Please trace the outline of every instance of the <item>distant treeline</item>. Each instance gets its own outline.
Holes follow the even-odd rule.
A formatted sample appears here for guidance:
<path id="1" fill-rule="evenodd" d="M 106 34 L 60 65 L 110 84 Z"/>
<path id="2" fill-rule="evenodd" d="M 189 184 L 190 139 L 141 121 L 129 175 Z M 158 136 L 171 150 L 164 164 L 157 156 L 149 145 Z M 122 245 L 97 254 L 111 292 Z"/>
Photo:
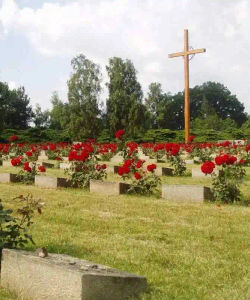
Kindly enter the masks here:
<path id="1" fill-rule="evenodd" d="M 20 131 L 22 136 L 28 135 L 31 139 L 36 139 L 36 135 L 41 135 L 41 140 L 45 134 L 48 140 L 55 139 L 59 136 L 61 140 L 83 140 L 89 138 L 98 138 L 104 140 L 113 139 L 117 130 L 124 128 L 130 138 L 136 140 L 160 140 L 165 136 L 178 140 L 182 138 L 184 126 L 184 91 L 173 94 L 163 91 L 160 83 L 152 82 L 149 86 L 147 95 L 143 95 L 142 89 L 137 77 L 137 72 L 131 60 L 124 60 L 118 57 L 110 58 L 106 69 L 108 80 L 107 84 L 108 94 L 105 107 L 100 100 L 102 75 L 99 65 L 82 55 L 72 58 L 72 72 L 68 81 L 68 98 L 65 103 L 60 99 L 57 92 L 53 93 L 51 99 L 52 109 L 43 111 L 38 104 L 33 110 L 30 104 L 30 100 L 23 87 L 11 91 L 6 83 L 0 82 L 0 135 L 5 138 L 6 129 L 10 128 Z M 223 139 L 222 134 L 226 139 L 247 136 L 250 126 L 250 119 L 245 111 L 244 106 L 223 84 L 215 82 L 207 82 L 190 89 L 191 113 L 192 129 L 199 139 L 207 138 L 211 140 Z M 28 132 L 34 132 L 34 137 L 29 136 Z M 35 130 L 29 127 L 35 125 Z"/>

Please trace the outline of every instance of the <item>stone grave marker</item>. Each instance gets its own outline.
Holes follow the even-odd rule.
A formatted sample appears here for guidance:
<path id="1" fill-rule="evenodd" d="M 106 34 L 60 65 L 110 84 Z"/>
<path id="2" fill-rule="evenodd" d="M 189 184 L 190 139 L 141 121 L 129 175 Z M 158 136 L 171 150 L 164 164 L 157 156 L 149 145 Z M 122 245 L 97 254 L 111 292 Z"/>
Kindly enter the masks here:
<path id="1" fill-rule="evenodd" d="M 195 163 L 194 159 L 188 159 L 184 161 L 186 162 L 184 163 L 189 164 L 194 164 Z"/>
<path id="2" fill-rule="evenodd" d="M 227 142 L 229 142 L 233 144 L 240 145 L 245 145 L 247 142 L 244 140 L 218 140 L 218 142 L 219 144 Z"/>
<path id="3" fill-rule="evenodd" d="M 90 192 L 103 194 L 108 195 L 118 195 L 126 193 L 130 185 L 122 182 L 109 182 L 98 180 L 90 180 Z"/>
<path id="4" fill-rule="evenodd" d="M 43 156 L 41 155 L 39 156 L 38 157 L 38 161 L 47 161 L 48 160 L 48 156 L 44 155 Z"/>
<path id="5" fill-rule="evenodd" d="M 192 177 L 205 177 L 203 178 L 207 177 L 211 177 L 211 174 L 207 174 L 207 175 L 202 172 L 200 168 L 192 168 Z M 214 172 L 217 176 L 220 171 L 221 173 L 221 170 L 215 169 Z"/>
<path id="6" fill-rule="evenodd" d="M 36 175 L 35 178 L 35 185 L 41 187 L 47 188 L 51 188 L 55 189 L 61 187 L 70 187 L 71 185 L 70 181 L 67 180 L 67 178 L 61 178 L 46 176 L 40 175 Z"/>
<path id="7" fill-rule="evenodd" d="M 123 162 L 123 158 L 120 153 L 119 153 L 115 155 L 111 158 L 110 162 L 117 163 L 122 163 Z"/>
<path id="8" fill-rule="evenodd" d="M 55 166 L 55 164 L 46 162 L 42 162 L 42 165 L 47 168 L 54 168 Z"/>
<path id="9" fill-rule="evenodd" d="M 212 200 L 212 193 L 210 188 L 202 186 L 192 185 L 162 185 L 162 198 L 164 198 L 168 200 L 180 202 L 203 202 L 208 200 Z"/>
<path id="10" fill-rule="evenodd" d="M 1 283 L 3 287 L 15 293 L 20 297 L 33 300 L 41 299 L 48 300 L 64 300 L 68 299 L 77 300 L 124 300 L 133 297 L 137 297 L 133 299 L 138 299 L 139 295 L 145 291 L 147 287 L 147 281 L 145 277 L 125 272 L 102 265 L 87 261 L 78 259 L 67 255 L 53 254 L 49 253 L 47 257 L 42 258 L 32 252 L 17 250 L 3 249 L 2 256 Z"/>
<path id="11" fill-rule="evenodd" d="M 60 163 L 60 169 L 69 169 L 71 167 L 71 163 Z"/>
<path id="12" fill-rule="evenodd" d="M 173 168 L 163 167 L 157 167 L 155 171 L 155 174 L 159 176 L 174 176 L 174 170 Z"/>
<path id="13" fill-rule="evenodd" d="M 0 173 L 0 182 L 2 183 L 6 183 L 17 182 L 17 176 L 16 174 L 6 173 Z"/>
<path id="14" fill-rule="evenodd" d="M 107 173 L 116 174 L 118 173 L 120 166 L 107 166 L 106 171 Z"/>
<path id="15" fill-rule="evenodd" d="M 3 160 L 2 163 L 3 168 L 4 167 L 8 167 L 12 166 L 11 161 L 7 160 Z"/>

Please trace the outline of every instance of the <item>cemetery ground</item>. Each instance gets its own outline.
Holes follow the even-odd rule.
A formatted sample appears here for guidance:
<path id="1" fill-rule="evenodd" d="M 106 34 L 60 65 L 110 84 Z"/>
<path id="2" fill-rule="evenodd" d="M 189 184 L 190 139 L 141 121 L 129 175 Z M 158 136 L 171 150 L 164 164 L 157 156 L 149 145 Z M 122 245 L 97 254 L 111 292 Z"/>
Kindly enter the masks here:
<path id="1" fill-rule="evenodd" d="M 31 232 L 37 245 L 27 245 L 26 250 L 34 250 L 39 247 L 46 247 L 50 253 L 62 253 L 103 264 L 147 277 L 149 285 L 148 291 L 141 299 L 247 299 L 250 295 L 249 281 L 250 261 L 250 226 L 249 207 L 240 204 L 226 205 L 214 203 L 178 203 L 161 199 L 160 194 L 148 197 L 128 195 L 112 196 L 105 196 L 101 194 L 95 194 L 79 189 L 47 189 L 15 183 L 9 184 L 0 184 L 0 197 L 7 208 L 15 208 L 15 202 L 11 199 L 21 194 L 31 193 L 35 198 L 41 198 L 46 204 L 42 216 L 36 216 Z M 210 178 L 174 177 L 162 177 L 162 182 L 166 184 L 194 184 L 210 186 Z M 247 167 L 247 176 L 242 187 L 245 199 L 250 200 L 250 168 Z M 63 171 L 58 169 L 47 169 L 47 176 L 63 176 Z M 0 299 L 15 299 L 16 298 L 0 288 Z M 107 180 L 119 180 L 118 175 L 109 174 Z M 1 167 L 1 172 L 12 172 L 13 168 Z"/>

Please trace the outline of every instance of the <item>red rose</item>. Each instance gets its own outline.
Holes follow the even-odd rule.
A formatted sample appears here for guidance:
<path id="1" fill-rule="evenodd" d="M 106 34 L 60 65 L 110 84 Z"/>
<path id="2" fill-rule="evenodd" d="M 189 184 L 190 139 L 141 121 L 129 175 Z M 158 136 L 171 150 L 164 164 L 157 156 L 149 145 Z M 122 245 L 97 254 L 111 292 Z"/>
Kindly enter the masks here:
<path id="1" fill-rule="evenodd" d="M 31 157 L 33 155 L 31 151 L 27 151 L 26 154 L 27 156 Z"/>
<path id="2" fill-rule="evenodd" d="M 136 179 L 136 180 L 140 180 L 142 177 L 143 176 L 139 173 L 137 171 L 134 175 Z"/>
<path id="3" fill-rule="evenodd" d="M 143 164 L 145 161 L 146 160 L 138 160 L 137 163 L 136 167 L 139 168 L 141 168 Z"/>
<path id="4" fill-rule="evenodd" d="M 228 165 L 230 165 L 235 164 L 233 163 L 237 161 L 237 157 L 233 156 L 231 156 L 227 158 L 229 159 L 226 161 L 227 166 Z"/>
<path id="5" fill-rule="evenodd" d="M 116 137 L 117 139 L 121 139 L 124 134 L 125 134 L 125 130 L 118 130 L 116 133 Z"/>
<path id="6" fill-rule="evenodd" d="M 246 164 L 248 162 L 246 160 L 242 159 L 239 161 L 239 164 Z"/>
<path id="7" fill-rule="evenodd" d="M 29 167 L 29 162 L 26 162 L 24 165 L 24 170 L 28 172 L 31 172 L 32 170 L 30 166 Z"/>
<path id="8" fill-rule="evenodd" d="M 12 160 L 11 158 L 11 162 L 12 166 L 17 166 L 17 161 L 14 157 Z"/>
<path id="9" fill-rule="evenodd" d="M 211 174 L 213 171 L 215 167 L 215 164 L 213 162 L 209 161 L 208 161 L 204 163 L 203 164 L 201 167 L 201 171 L 205 174 Z"/>
<path id="10" fill-rule="evenodd" d="M 217 165 L 223 165 L 225 163 L 224 156 L 217 156 L 215 159 L 216 166 Z"/>
<path id="11" fill-rule="evenodd" d="M 13 135 L 10 139 L 11 142 L 17 141 L 19 138 L 17 135 Z"/>
<path id="12" fill-rule="evenodd" d="M 39 166 L 39 171 L 42 172 L 46 172 L 46 168 L 42 165 L 43 166 Z"/>
<path id="13" fill-rule="evenodd" d="M 57 157 L 56 160 L 58 161 L 62 161 L 62 158 L 61 157 Z"/>
<path id="14" fill-rule="evenodd" d="M 126 166 L 123 166 L 119 168 L 118 173 L 120 176 L 124 176 L 122 175 L 127 174 L 130 172 L 130 167 Z"/>
<path id="15" fill-rule="evenodd" d="M 150 172 L 153 172 L 156 168 L 157 167 L 156 164 L 152 164 L 147 166 L 147 170 Z"/>
<path id="16" fill-rule="evenodd" d="M 190 137 L 190 142 L 194 142 L 193 141 L 195 138 L 195 136 L 193 135 L 191 136 Z"/>

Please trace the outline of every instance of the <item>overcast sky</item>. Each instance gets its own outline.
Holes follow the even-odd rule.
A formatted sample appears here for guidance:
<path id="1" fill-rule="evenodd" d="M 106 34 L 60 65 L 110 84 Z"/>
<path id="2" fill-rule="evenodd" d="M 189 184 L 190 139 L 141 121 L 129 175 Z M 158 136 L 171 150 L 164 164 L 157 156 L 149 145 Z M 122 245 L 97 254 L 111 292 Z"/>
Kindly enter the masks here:
<path id="1" fill-rule="evenodd" d="M 250 0 L 116 0 L 0 0 L 0 81 L 8 82 L 11 88 L 23 85 L 30 96 L 33 104 L 38 103 L 44 108 L 50 107 L 50 98 L 53 91 L 57 90 L 63 101 L 67 100 L 67 82 L 71 71 L 70 60 L 77 54 L 82 53 L 100 65 L 103 73 L 103 86 L 107 79 L 105 68 L 109 58 L 115 56 L 131 59 L 138 72 L 138 77 L 146 96 L 148 85 L 152 82 L 161 82 L 164 92 L 175 92 L 183 90 L 184 84 L 183 58 L 168 58 L 168 53 L 183 51 L 183 32 L 185 28 L 189 28 L 190 45 L 194 48 L 206 48 L 207 52 L 195 56 L 190 62 L 190 87 L 210 80 L 222 83 L 245 104 L 246 110 L 250 113 Z M 107 94 L 104 88 L 102 97 L 104 100 Z"/>

